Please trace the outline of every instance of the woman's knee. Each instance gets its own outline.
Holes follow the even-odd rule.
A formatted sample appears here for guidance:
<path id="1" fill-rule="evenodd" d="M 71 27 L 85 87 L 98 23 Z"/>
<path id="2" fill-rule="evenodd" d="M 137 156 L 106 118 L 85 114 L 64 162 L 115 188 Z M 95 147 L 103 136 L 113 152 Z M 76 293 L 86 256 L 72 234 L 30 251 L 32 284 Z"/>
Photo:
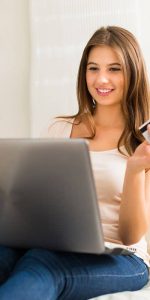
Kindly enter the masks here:
<path id="1" fill-rule="evenodd" d="M 52 293 L 58 296 L 62 291 L 64 289 L 65 283 L 65 277 L 58 261 L 57 254 L 54 253 L 56 252 L 49 251 L 45 249 L 40 249 L 36 248 L 38 249 L 29 249 L 17 264 L 13 273 L 15 275 L 19 275 L 19 277 L 24 274 L 29 274 L 25 276 L 27 276 L 33 281 L 34 281 L 37 286 L 41 286 L 41 290 L 43 286 L 43 288 L 48 290 L 50 289 Z"/>
<path id="2" fill-rule="evenodd" d="M 27 250 L 24 256 L 25 257 L 35 257 L 33 258 L 38 259 L 44 256 L 45 258 L 45 256 L 49 256 L 51 252 L 49 250 L 41 248 L 34 248 Z"/>
<path id="3" fill-rule="evenodd" d="M 37 263 L 42 264 L 46 267 L 48 268 L 53 265 L 54 261 L 58 260 L 57 259 L 57 255 L 55 255 L 55 252 L 47 250 L 48 249 L 37 248 L 33 248 L 35 249 L 31 249 L 26 252 L 23 258 L 23 260 L 30 261 L 28 262 L 34 261 L 34 263 Z"/>
<path id="4" fill-rule="evenodd" d="M 46 276 L 57 277 L 63 277 L 59 256 L 55 252 L 44 249 L 38 248 L 34 248 L 36 249 L 31 249 L 27 251 L 24 255 L 19 261 L 15 269 L 17 270 L 15 271 L 22 270 L 31 270 L 29 271 L 35 273 L 39 274 L 43 274 Z"/>

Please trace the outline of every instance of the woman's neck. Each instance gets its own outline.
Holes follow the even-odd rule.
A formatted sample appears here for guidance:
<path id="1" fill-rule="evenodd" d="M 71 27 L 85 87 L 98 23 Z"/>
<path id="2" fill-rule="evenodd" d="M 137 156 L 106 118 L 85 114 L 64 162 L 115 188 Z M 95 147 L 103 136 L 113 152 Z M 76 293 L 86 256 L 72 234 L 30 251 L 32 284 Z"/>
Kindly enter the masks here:
<path id="1" fill-rule="evenodd" d="M 95 113 L 93 117 L 94 117 L 96 127 L 107 128 L 124 128 L 124 125 L 125 123 L 123 114 L 121 110 L 121 107 L 97 107 Z"/>

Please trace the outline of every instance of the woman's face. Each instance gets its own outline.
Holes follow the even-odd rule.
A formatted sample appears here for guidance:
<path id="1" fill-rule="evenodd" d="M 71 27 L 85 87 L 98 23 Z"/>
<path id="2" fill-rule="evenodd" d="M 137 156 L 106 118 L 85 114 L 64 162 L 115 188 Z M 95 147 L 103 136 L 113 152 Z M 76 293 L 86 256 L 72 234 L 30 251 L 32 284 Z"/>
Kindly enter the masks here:
<path id="1" fill-rule="evenodd" d="M 120 104 L 123 98 L 124 86 L 124 76 L 122 67 L 121 62 L 117 54 L 114 49 L 109 46 L 97 46 L 92 48 L 89 54 L 87 63 L 86 76 L 87 87 L 89 92 L 94 100 L 95 100 L 97 105 L 106 105 L 104 106 Z"/>

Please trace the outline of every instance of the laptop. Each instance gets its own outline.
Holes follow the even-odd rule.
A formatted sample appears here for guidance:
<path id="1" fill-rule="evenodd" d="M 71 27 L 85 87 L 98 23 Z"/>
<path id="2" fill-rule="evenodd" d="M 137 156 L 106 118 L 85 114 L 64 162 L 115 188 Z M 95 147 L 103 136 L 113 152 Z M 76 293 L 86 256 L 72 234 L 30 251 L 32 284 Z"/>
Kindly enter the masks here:
<path id="1" fill-rule="evenodd" d="M 87 142 L 83 139 L 71 139 L 67 138 L 49 139 L 32 139 L 0 139 L 0 244 L 13 247 L 28 248 L 33 248 L 37 247 L 51 249 L 49 250 L 76 252 L 96 254 L 106 253 L 123 254 L 128 254 L 135 251 L 127 248 L 121 245 L 116 248 L 111 244 L 106 248 L 104 241 L 103 233 L 95 186 Z"/>

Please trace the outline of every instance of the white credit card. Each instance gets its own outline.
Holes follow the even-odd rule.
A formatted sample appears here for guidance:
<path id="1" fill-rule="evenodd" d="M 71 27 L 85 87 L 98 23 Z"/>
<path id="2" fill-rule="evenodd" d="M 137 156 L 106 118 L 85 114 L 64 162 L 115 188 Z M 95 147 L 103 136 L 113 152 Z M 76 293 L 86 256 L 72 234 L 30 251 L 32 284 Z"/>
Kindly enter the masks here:
<path id="1" fill-rule="evenodd" d="M 139 129 L 144 137 L 149 144 L 150 142 L 150 135 L 147 130 L 147 125 L 150 124 L 150 118 L 149 120 L 142 124 L 139 128 Z"/>

